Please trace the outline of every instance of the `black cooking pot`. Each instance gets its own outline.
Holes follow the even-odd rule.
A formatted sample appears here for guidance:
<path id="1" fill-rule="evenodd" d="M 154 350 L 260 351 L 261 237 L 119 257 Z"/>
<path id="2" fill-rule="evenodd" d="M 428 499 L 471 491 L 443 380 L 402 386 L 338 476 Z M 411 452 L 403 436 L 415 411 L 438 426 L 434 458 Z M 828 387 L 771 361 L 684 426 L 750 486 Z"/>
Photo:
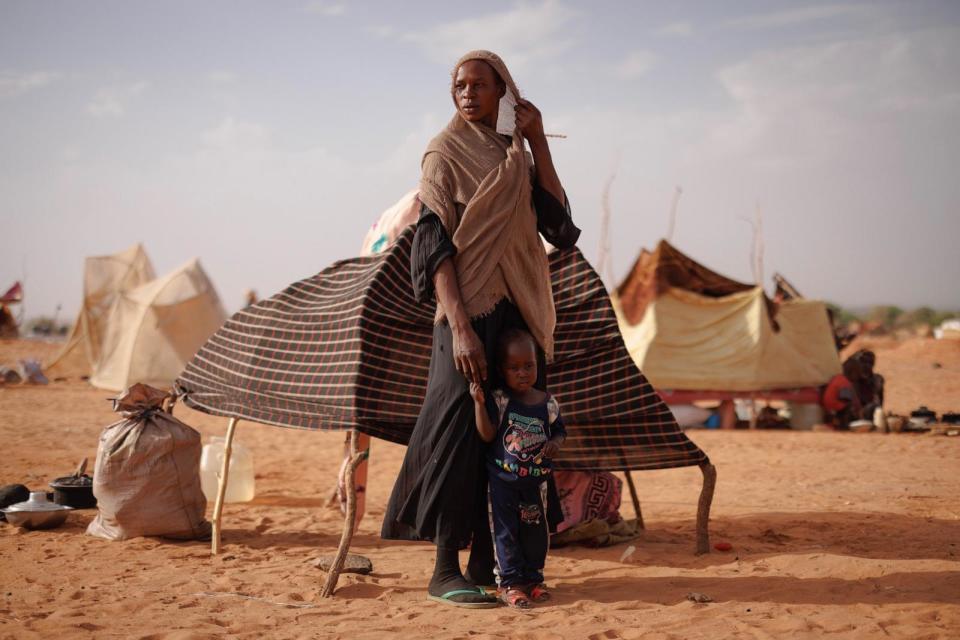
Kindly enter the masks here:
<path id="1" fill-rule="evenodd" d="M 936 422 L 937 418 L 936 413 L 925 406 L 922 405 L 917 409 L 911 412 L 910 415 L 911 419 L 918 421 L 929 422 Z"/>
<path id="2" fill-rule="evenodd" d="M 67 476 L 56 479 L 48 484 L 54 489 L 54 503 L 80 509 L 97 507 L 97 500 L 93 493 L 92 478 L 84 473 L 80 476 Z"/>

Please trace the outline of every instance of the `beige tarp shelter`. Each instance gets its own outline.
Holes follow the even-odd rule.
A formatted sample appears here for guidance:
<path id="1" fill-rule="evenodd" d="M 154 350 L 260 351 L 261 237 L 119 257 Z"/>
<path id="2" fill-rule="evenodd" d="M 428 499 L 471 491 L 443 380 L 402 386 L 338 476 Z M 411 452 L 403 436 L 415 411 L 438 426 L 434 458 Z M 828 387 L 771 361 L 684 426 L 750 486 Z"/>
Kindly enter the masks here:
<path id="1" fill-rule="evenodd" d="M 656 387 L 663 389 L 692 390 L 755 391 L 823 385 L 841 369 L 825 305 L 822 301 L 799 299 L 775 304 L 768 300 L 761 287 L 737 282 L 703 267 L 665 241 L 661 241 L 654 252 L 643 251 L 628 276 L 612 296 L 625 342 L 634 360 Z"/>
<path id="2" fill-rule="evenodd" d="M 84 269 L 82 306 L 64 347 L 53 360 L 44 367 L 50 377 L 90 376 L 100 360 L 110 311 L 118 295 L 155 279 L 154 270 L 142 246 L 137 244 L 114 255 L 89 257 L 85 259 Z"/>
<path id="3" fill-rule="evenodd" d="M 215 289 L 197 260 L 192 260 L 162 278 L 154 278 L 153 268 L 142 247 L 137 245 L 112 256 L 88 258 L 85 265 L 83 306 L 65 347 L 45 369 L 49 377 L 89 376 L 92 385 L 109 390 L 121 390 L 138 381 L 158 387 L 169 387 L 188 361 L 211 334 L 224 323 L 226 315 Z"/>
<path id="4" fill-rule="evenodd" d="M 21 283 L 17 281 L 7 291 L 0 296 L 0 338 L 15 338 L 19 337 L 18 322 L 10 307 L 15 304 L 19 304 L 23 302 L 23 291 Z"/>

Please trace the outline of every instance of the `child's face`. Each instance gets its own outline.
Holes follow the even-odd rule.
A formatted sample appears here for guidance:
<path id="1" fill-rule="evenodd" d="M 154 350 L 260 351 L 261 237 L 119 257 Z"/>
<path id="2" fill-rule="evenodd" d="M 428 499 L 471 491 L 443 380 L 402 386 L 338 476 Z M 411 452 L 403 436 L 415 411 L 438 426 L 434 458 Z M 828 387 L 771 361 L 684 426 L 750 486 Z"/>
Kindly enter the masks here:
<path id="1" fill-rule="evenodd" d="M 535 348 L 529 340 L 515 340 L 507 346 L 501 366 L 501 372 L 508 388 L 515 392 L 521 392 L 529 390 L 536 381 L 538 372 Z"/>

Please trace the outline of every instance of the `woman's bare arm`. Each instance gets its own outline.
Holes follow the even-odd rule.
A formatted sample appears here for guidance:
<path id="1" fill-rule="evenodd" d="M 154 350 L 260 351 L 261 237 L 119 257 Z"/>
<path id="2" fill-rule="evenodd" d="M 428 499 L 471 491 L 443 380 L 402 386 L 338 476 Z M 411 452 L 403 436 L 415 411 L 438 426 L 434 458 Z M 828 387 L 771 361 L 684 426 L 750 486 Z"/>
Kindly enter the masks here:
<path id="1" fill-rule="evenodd" d="M 434 274 L 434 285 L 438 299 L 443 309 L 452 332 L 453 344 L 453 357 L 456 368 L 471 382 L 480 383 L 487 378 L 487 365 L 483 345 L 473 328 L 462 301 L 453 261 L 448 257 L 440 263 Z"/>

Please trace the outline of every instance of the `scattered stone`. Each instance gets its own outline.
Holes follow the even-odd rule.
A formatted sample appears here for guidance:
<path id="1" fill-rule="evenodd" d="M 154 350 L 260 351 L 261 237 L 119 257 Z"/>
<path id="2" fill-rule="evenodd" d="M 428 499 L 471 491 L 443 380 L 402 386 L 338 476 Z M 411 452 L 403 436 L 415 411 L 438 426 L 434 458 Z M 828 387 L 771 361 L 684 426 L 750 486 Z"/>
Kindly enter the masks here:
<path id="1" fill-rule="evenodd" d="M 713 602 L 713 599 L 709 596 L 705 594 L 698 592 L 691 592 L 686 595 L 686 599 L 693 602 L 698 603 L 706 603 Z"/>
<path id="2" fill-rule="evenodd" d="M 373 571 L 373 566 L 371 560 L 364 556 L 353 554 L 347 554 L 341 573 L 354 573 L 366 575 Z M 336 556 L 332 555 L 327 556 L 322 556 L 313 563 L 316 567 L 324 571 L 329 571 Z"/>
<path id="3" fill-rule="evenodd" d="M 766 542 L 781 545 L 786 544 L 791 539 L 790 536 L 776 532 L 772 529 L 767 528 L 761 535 L 760 539 Z M 847 502 L 848 505 L 853 503 Z"/>
<path id="4" fill-rule="evenodd" d="M 270 528 L 274 521 L 268 517 L 260 517 L 257 522 L 254 529 L 258 533 L 262 533 Z"/>
<path id="5" fill-rule="evenodd" d="M 0 488 L 0 508 L 5 508 L 11 505 L 29 500 L 29 490 L 26 486 L 19 484 L 12 484 Z M 0 521 L 5 521 L 5 515 L 0 511 Z"/>

